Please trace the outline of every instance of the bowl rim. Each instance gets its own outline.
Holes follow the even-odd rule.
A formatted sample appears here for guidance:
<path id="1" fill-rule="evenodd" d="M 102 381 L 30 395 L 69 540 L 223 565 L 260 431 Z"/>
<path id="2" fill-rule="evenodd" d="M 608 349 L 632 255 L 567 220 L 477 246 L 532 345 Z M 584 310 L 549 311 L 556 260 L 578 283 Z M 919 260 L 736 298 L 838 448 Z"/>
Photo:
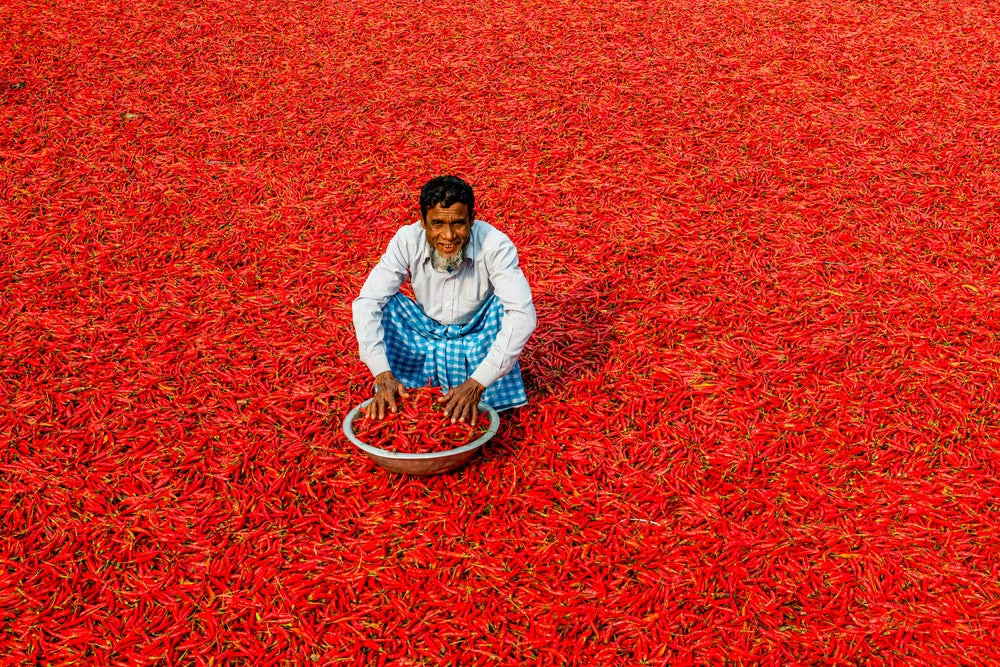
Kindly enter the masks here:
<path id="1" fill-rule="evenodd" d="M 471 451 L 483 445 L 497 433 L 499 425 L 499 415 L 497 411 L 487 404 L 482 402 L 478 404 L 478 411 L 489 413 L 490 423 L 486 432 L 479 438 L 458 448 L 426 453 L 408 453 L 391 451 L 369 445 L 361 441 L 353 432 L 353 422 L 363 408 L 372 402 L 375 398 L 371 398 L 364 401 L 350 411 L 344 419 L 343 424 L 343 431 L 346 437 L 355 445 L 370 455 L 393 460 L 426 460 L 447 457 Z"/>

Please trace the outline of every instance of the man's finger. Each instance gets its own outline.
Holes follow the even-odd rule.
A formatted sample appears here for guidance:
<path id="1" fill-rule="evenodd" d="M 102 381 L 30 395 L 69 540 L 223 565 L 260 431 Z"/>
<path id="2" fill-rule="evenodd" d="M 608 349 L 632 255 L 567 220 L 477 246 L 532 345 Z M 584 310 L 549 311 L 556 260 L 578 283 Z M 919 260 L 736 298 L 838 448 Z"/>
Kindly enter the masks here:
<path id="1" fill-rule="evenodd" d="M 451 415 L 452 410 L 453 410 L 456 397 L 453 390 L 449 390 L 447 394 L 439 398 L 439 402 L 445 402 L 444 413 L 446 417 Z"/>
<path id="2" fill-rule="evenodd" d="M 468 402 L 468 398 L 469 397 L 465 396 L 458 407 L 457 412 L 456 410 L 458 421 L 465 423 L 468 412 L 469 407 Z"/>

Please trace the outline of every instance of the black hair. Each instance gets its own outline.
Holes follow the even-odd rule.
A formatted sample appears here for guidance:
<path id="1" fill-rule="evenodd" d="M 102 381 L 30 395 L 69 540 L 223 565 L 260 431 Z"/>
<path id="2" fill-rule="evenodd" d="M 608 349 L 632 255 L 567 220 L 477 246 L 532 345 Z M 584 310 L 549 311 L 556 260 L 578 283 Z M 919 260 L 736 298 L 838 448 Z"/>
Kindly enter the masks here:
<path id="1" fill-rule="evenodd" d="M 425 219 L 428 210 L 438 205 L 447 208 L 457 203 L 465 204 L 470 215 L 474 215 L 474 195 L 472 187 L 459 177 L 448 175 L 432 178 L 421 188 L 420 199 L 420 207 L 421 219 Z"/>

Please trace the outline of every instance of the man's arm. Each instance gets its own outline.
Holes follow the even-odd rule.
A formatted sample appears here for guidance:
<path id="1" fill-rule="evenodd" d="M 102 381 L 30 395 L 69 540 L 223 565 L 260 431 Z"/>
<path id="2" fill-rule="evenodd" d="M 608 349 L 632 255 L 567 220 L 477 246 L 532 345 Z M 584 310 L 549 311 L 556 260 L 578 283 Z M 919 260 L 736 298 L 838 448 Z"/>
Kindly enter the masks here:
<path id="1" fill-rule="evenodd" d="M 529 285 L 519 266 L 516 248 L 507 237 L 503 236 L 501 241 L 492 246 L 487 252 L 487 263 L 494 292 L 505 308 L 500 331 L 486 357 L 475 370 L 469 380 L 448 392 L 441 400 L 445 404 L 445 411 L 452 419 L 474 423 L 478 413 L 477 406 L 482 395 L 487 387 L 512 369 L 537 323 L 536 314 Z"/>
<path id="2" fill-rule="evenodd" d="M 512 369 L 537 323 L 536 314 L 529 285 L 519 266 L 516 248 L 505 235 L 502 241 L 493 248 L 487 257 L 494 292 L 504 307 L 501 329 L 489 352 L 470 377 L 485 387 L 506 374 Z"/>
<path id="3" fill-rule="evenodd" d="M 359 295 L 352 304 L 353 321 L 358 341 L 360 357 L 375 377 L 378 385 L 378 391 L 366 414 L 381 419 L 388 410 L 396 411 L 396 394 L 406 397 L 405 387 L 392 375 L 386 352 L 382 322 L 382 310 L 390 298 L 397 293 L 408 274 L 408 263 L 404 249 L 400 230 L 390 242 L 385 253 L 366 279 Z"/>

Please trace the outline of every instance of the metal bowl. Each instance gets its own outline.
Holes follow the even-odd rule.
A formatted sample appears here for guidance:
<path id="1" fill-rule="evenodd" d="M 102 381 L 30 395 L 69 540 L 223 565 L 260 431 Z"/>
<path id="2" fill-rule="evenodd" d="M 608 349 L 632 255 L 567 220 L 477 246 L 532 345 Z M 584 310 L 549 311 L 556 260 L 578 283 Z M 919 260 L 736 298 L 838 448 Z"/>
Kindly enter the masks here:
<path id="1" fill-rule="evenodd" d="M 389 471 L 413 475 L 427 475 L 445 472 L 459 467 L 471 459 L 478 449 L 495 435 L 499 426 L 499 416 L 496 410 L 484 403 L 478 404 L 478 411 L 489 413 L 490 421 L 488 429 L 481 437 L 465 445 L 453 449 L 427 453 L 401 453 L 374 447 L 363 442 L 353 432 L 353 422 L 363 408 L 370 404 L 373 399 L 368 399 L 352 409 L 344 419 L 343 430 L 347 438 L 378 464 Z"/>

